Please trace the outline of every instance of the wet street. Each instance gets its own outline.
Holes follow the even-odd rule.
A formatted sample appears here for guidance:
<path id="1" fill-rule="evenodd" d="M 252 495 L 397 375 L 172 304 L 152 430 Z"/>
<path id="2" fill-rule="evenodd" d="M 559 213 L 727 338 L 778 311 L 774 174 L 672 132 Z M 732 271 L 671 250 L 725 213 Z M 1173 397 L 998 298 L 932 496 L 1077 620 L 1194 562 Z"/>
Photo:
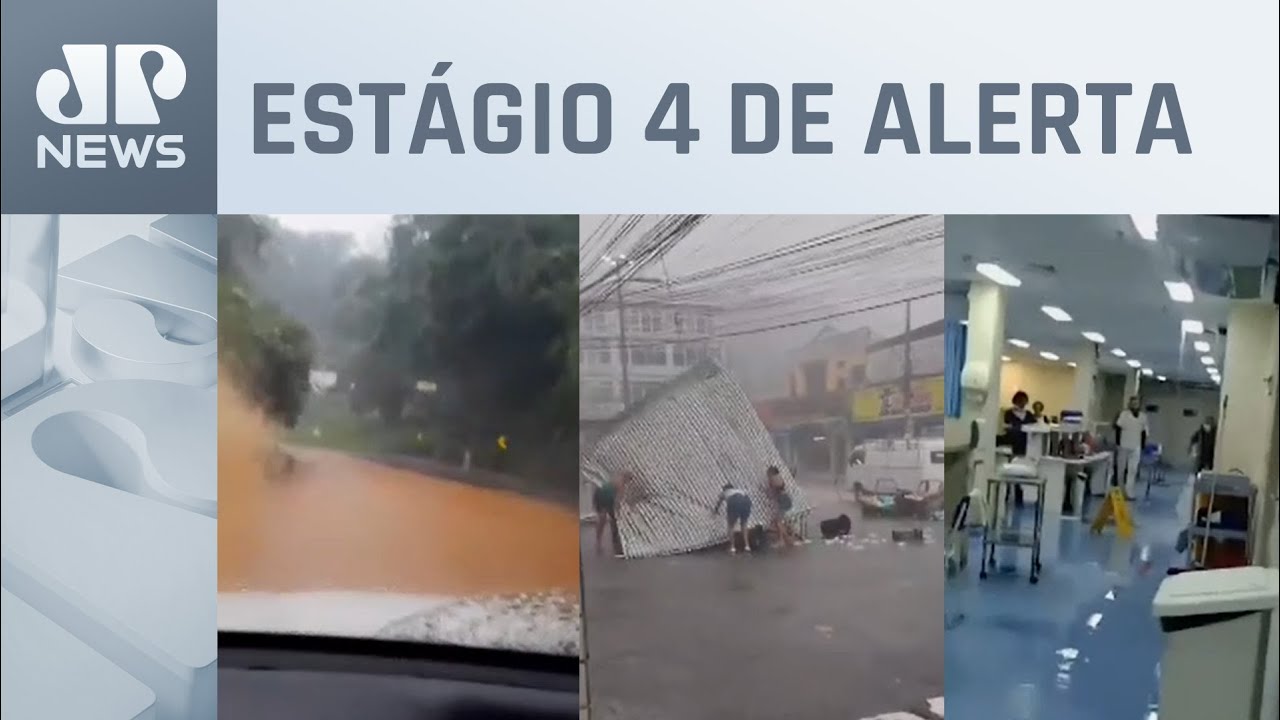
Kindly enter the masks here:
<path id="1" fill-rule="evenodd" d="M 619 560 L 594 553 L 590 527 L 584 529 L 588 671 L 593 720 L 798 720 L 866 717 L 907 709 L 928 718 L 926 700 L 942 694 L 943 566 L 938 523 L 932 523 L 927 545 L 898 545 L 890 540 L 890 530 L 904 523 L 859 520 L 855 517 L 855 537 L 849 544 L 814 543 L 790 550 L 753 556 L 732 556 L 720 551 L 649 560 Z M 829 487 L 816 487 L 809 494 L 820 519 L 853 509 Z"/>
<path id="2" fill-rule="evenodd" d="M 572 509 L 502 491 L 477 487 L 326 450 L 289 449 L 297 461 L 290 473 L 267 478 L 275 433 L 228 390 L 219 390 L 219 588 L 221 592 L 361 591 L 405 595 L 464 597 L 526 593 L 578 594 L 578 519 Z"/>

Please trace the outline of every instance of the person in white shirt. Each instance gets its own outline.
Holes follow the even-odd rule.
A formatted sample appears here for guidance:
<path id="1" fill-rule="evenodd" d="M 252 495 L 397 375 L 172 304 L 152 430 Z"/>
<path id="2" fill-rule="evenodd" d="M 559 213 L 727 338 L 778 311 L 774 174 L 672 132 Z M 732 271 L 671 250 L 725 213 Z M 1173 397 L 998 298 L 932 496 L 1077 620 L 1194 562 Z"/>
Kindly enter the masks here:
<path id="1" fill-rule="evenodd" d="M 1116 467 L 1117 480 L 1123 482 L 1125 498 L 1131 501 L 1136 498 L 1136 485 L 1139 464 L 1149 431 L 1147 417 L 1141 408 L 1140 400 L 1136 395 L 1128 399 L 1128 408 L 1120 413 L 1114 424 L 1117 433 L 1116 442 L 1117 446 Z"/>
<path id="2" fill-rule="evenodd" d="M 736 553 L 735 535 L 740 530 L 745 551 L 750 553 L 751 549 L 748 537 L 748 523 L 752 510 L 752 500 L 746 491 L 731 484 L 725 484 L 713 509 L 713 514 L 718 514 L 722 504 L 725 508 L 729 534 L 729 553 Z"/>

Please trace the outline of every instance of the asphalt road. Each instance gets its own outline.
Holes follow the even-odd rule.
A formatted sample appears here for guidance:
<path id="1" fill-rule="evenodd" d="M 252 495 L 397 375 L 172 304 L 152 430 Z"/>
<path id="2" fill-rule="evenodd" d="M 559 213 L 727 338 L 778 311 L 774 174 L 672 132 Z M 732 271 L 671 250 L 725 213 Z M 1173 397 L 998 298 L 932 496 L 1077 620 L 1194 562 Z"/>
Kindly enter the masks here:
<path id="1" fill-rule="evenodd" d="M 649 560 L 621 560 L 596 554 L 590 527 L 583 534 L 588 675 L 592 720 L 791 720 L 853 719 L 909 709 L 927 717 L 925 700 L 943 694 L 943 573 L 940 523 L 925 523 L 929 539 L 921 545 L 893 543 L 889 531 L 912 524 L 859 519 L 855 516 L 855 536 L 849 544 L 814 543 L 787 551 L 737 557 L 721 551 Z M 853 508 L 828 488 L 815 488 L 809 498 L 820 507 L 815 517 L 828 517 Z"/>

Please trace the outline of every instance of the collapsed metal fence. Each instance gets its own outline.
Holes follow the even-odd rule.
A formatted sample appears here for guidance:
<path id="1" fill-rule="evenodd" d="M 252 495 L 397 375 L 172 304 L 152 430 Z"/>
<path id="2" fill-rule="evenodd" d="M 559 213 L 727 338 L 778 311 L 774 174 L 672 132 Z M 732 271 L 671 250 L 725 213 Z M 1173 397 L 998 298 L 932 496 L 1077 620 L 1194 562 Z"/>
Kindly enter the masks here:
<path id="1" fill-rule="evenodd" d="M 794 504 L 787 520 L 801 524 L 812 510 L 746 395 L 727 372 L 710 361 L 699 364 L 632 407 L 609 426 L 599 440 L 583 452 L 581 468 L 584 484 L 596 484 L 622 471 L 630 471 L 635 478 L 618 504 L 618 527 L 624 557 L 635 558 L 662 556 L 693 551 L 726 543 L 729 538 L 725 517 L 712 512 L 723 486 L 728 482 L 747 491 L 754 503 L 750 524 L 768 524 L 777 508 L 766 488 L 766 468 L 778 467 Z"/>

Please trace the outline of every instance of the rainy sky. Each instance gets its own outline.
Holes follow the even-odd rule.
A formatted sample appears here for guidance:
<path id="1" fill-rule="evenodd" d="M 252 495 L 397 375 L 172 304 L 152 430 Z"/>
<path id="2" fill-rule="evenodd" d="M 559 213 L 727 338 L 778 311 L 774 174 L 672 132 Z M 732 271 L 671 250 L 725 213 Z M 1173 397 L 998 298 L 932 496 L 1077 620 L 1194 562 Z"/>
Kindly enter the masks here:
<path id="1" fill-rule="evenodd" d="M 906 327 L 905 301 L 911 297 L 912 328 L 940 320 L 944 316 L 942 216 L 723 215 L 705 217 L 657 258 L 643 265 L 624 287 L 628 297 L 716 305 L 719 329 L 736 372 L 774 374 L 774 367 L 824 328 L 851 330 L 865 326 L 880 338 L 900 334 Z M 631 254 L 663 222 L 677 216 L 594 216 L 582 216 L 580 230 L 580 279 L 584 286 L 611 272 L 610 260 Z M 283 226 L 302 232 L 343 232 L 351 234 L 359 251 L 374 255 L 385 254 L 385 234 L 393 215 L 274 215 Z"/>
<path id="2" fill-rule="evenodd" d="M 302 233 L 319 232 L 330 232 L 349 233 L 354 239 L 358 251 L 371 255 L 382 256 L 386 253 L 385 234 L 392 222 L 394 215 L 370 215 L 277 215 L 271 216 L 285 227 Z"/>
<path id="3" fill-rule="evenodd" d="M 657 261 L 648 263 L 624 288 L 629 297 L 705 302 L 722 308 L 717 315 L 735 373 L 775 375 L 775 366 L 828 325 L 840 331 L 866 327 L 880 338 L 901 334 L 906 326 L 905 298 L 928 296 L 911 302 L 911 326 L 916 327 L 943 319 L 943 253 L 941 216 L 712 216 L 696 226 Z M 601 259 L 631 252 L 642 237 L 666 216 L 653 215 L 623 234 L 621 216 L 582 216 L 580 274 L 584 286 L 610 271 L 611 264 Z M 737 269 L 752 257 L 759 260 L 746 269 Z M 780 257 L 772 257 L 790 245 L 795 250 Z"/>

